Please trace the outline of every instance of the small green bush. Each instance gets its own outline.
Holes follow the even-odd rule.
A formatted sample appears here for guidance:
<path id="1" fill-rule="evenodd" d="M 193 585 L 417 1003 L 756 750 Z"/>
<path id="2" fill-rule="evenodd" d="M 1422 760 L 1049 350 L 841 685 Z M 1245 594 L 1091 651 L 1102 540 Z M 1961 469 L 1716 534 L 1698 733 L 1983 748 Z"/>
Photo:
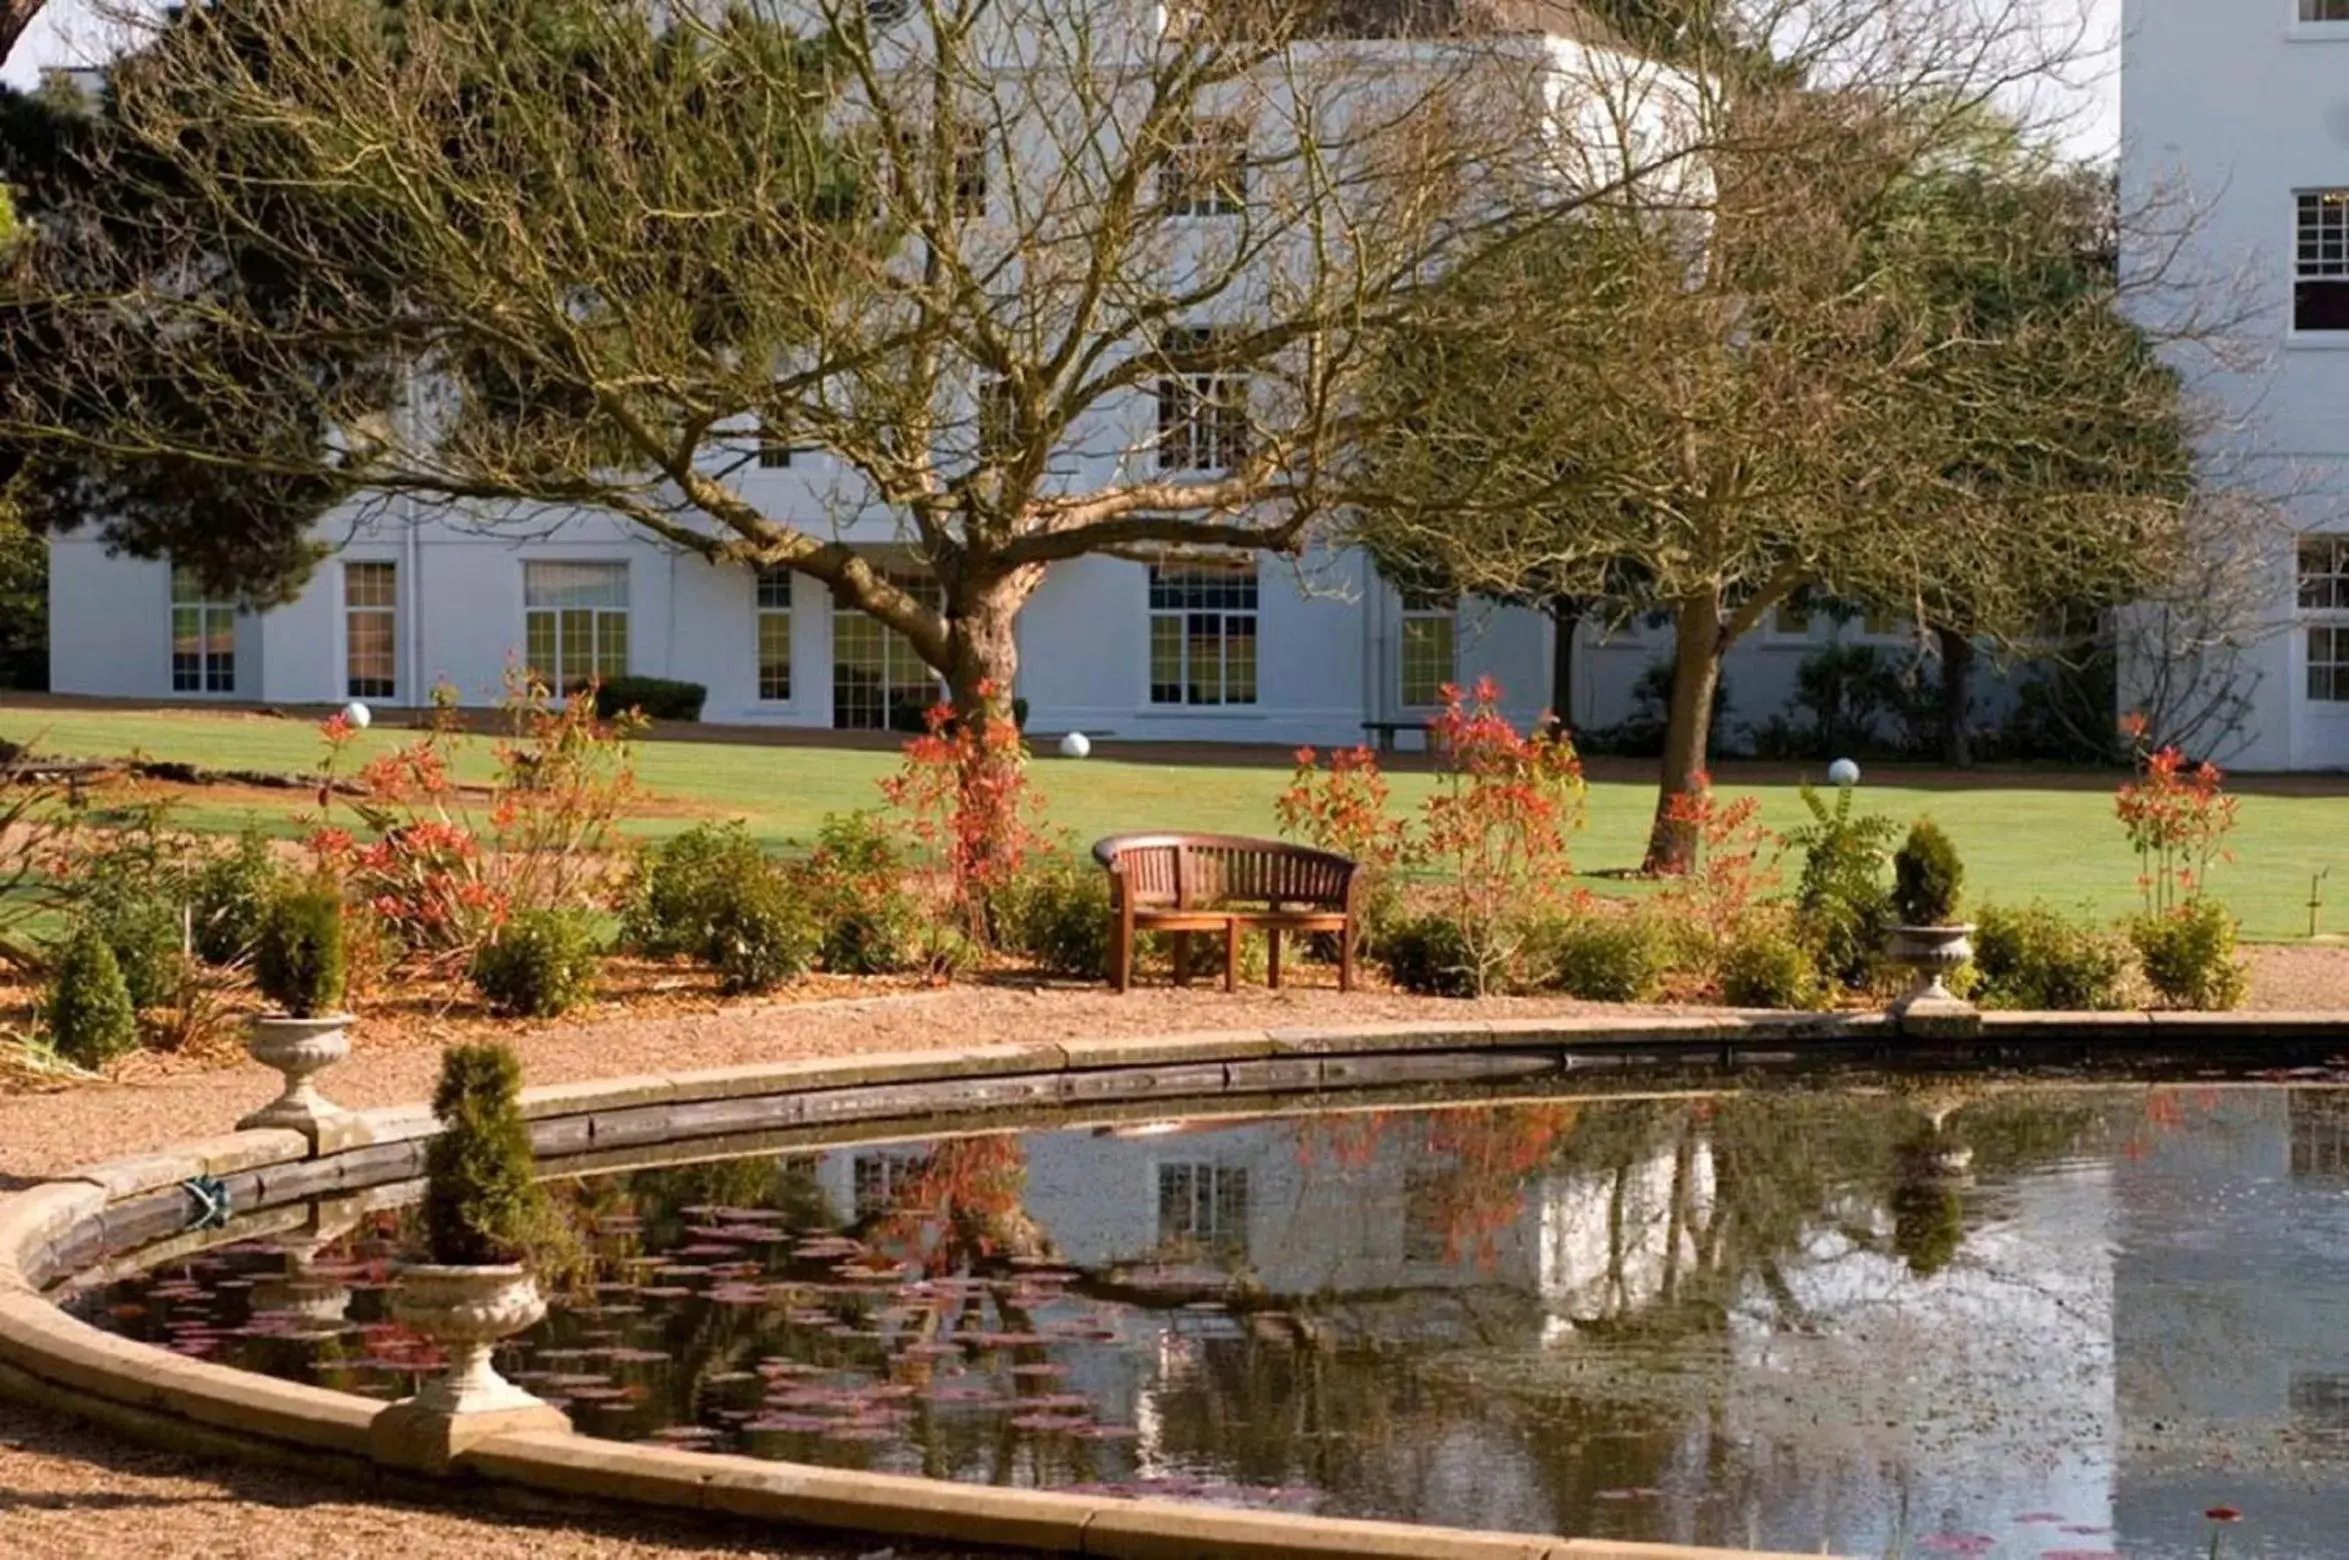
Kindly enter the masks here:
<path id="1" fill-rule="evenodd" d="M 1973 938 L 1975 983 L 1970 997 L 1984 1007 L 2039 1011 L 2107 1011 L 2122 1008 L 2127 959 L 2122 940 L 2091 922 L 2069 918 L 2040 902 L 2018 909 L 1983 906 Z"/>
<path id="2" fill-rule="evenodd" d="M 134 1007 L 141 1010 L 176 1005 L 187 985 L 190 972 L 185 940 L 186 930 L 182 900 L 162 881 L 107 877 L 81 900 L 80 921 L 106 940 L 114 956 Z"/>
<path id="3" fill-rule="evenodd" d="M 699 683 L 655 677 L 622 675 L 602 681 L 595 688 L 596 716 L 608 722 L 634 709 L 653 719 L 698 723 L 707 697 L 707 688 Z"/>
<path id="4" fill-rule="evenodd" d="M 942 920 L 928 928 L 915 953 L 915 960 L 924 976 L 932 982 L 948 983 L 965 978 L 980 967 L 987 951 L 964 929 L 951 921 Z"/>
<path id="5" fill-rule="evenodd" d="M 1043 857 L 1029 864 L 995 899 L 998 937 L 1007 950 L 1026 957 L 1049 974 L 1083 980 L 1099 980 L 1107 973 L 1111 936 L 1111 900 L 1107 874 L 1092 862 L 1063 853 Z"/>
<path id="6" fill-rule="evenodd" d="M 443 1127 L 428 1145 L 423 1213 L 431 1260 L 445 1265 L 489 1265 L 527 1261 L 551 1233 L 555 1218 L 543 1188 L 536 1181 L 529 1132 L 518 1106 L 521 1066 L 513 1051 L 500 1044 L 465 1044 L 447 1050 L 432 1106 Z"/>
<path id="7" fill-rule="evenodd" d="M 1953 844 L 1931 819 L 1918 819 L 1894 859 L 1893 904 L 1904 925 L 1937 926 L 1953 923 L 1963 879 L 1963 864 Z"/>
<path id="8" fill-rule="evenodd" d="M 622 913 L 621 942 L 644 956 L 702 955 L 725 908 L 742 900 L 772 870 L 765 855 L 739 821 L 698 824 L 667 841 L 638 864 Z"/>
<path id="9" fill-rule="evenodd" d="M 583 914 L 573 911 L 539 909 L 519 912 L 476 954 L 469 978 L 493 1011 L 506 1016 L 551 1018 L 578 1006 L 591 997 L 600 955 L 593 929 Z"/>
<path id="10" fill-rule="evenodd" d="M 919 902 L 907 887 L 903 854 L 885 821 L 871 812 L 827 815 L 820 826 L 814 849 L 799 877 L 821 931 L 819 957 L 826 970 L 846 974 L 887 974 L 909 969 L 922 960 L 924 920 Z"/>
<path id="11" fill-rule="evenodd" d="M 2248 992 L 2248 970 L 2237 957 L 2238 922 L 2229 910 L 2214 898 L 2198 897 L 2167 913 L 2138 916 L 2129 932 L 2148 983 L 2168 1007 L 2218 1012 L 2239 1006 Z"/>
<path id="12" fill-rule="evenodd" d="M 1720 976 L 1723 1000 L 1735 1007 L 1808 1010 L 1823 1006 L 1824 996 L 1814 953 L 1786 925 L 1766 919 L 1749 926 L 1721 955 Z"/>
<path id="13" fill-rule="evenodd" d="M 820 930 L 806 902 L 781 873 L 768 868 L 756 878 L 738 885 L 732 901 L 719 907 L 701 952 L 704 961 L 719 971 L 721 989 L 730 994 L 761 993 L 805 973 L 811 967 L 820 941 Z"/>
<path id="14" fill-rule="evenodd" d="M 1381 936 L 1376 954 L 1395 986 L 1417 994 L 1472 998 L 1477 990 L 1474 954 L 1461 928 L 1447 917 L 1431 914 L 1403 920 L 1389 927 Z"/>
<path id="15" fill-rule="evenodd" d="M 232 851 L 211 856 L 198 868 L 192 880 L 189 905 L 195 951 L 211 965 L 227 965 L 252 954 L 270 903 L 283 889 L 285 875 L 274 854 L 269 836 L 257 825 L 250 825 L 240 833 Z"/>
<path id="16" fill-rule="evenodd" d="M 95 928 L 84 924 L 73 933 L 56 968 L 45 1005 L 45 1016 L 56 1051 L 71 1062 L 94 1069 L 139 1047 L 134 1007 L 117 959 L 105 937 Z"/>
<path id="17" fill-rule="evenodd" d="M 347 972 L 343 904 L 331 889 L 314 888 L 281 894 L 267 908 L 255 945 L 255 980 L 263 995 L 289 1016 L 303 1018 L 332 1014 L 343 999 Z"/>
<path id="18" fill-rule="evenodd" d="M 1854 789 L 1842 788 L 1832 809 L 1805 783 L 1800 794 L 1814 821 L 1788 833 L 1787 844 L 1805 853 L 1795 900 L 1806 939 L 1815 950 L 1822 976 L 1853 987 L 1866 983 L 1895 918 L 1893 899 L 1883 880 L 1896 824 L 1880 814 L 1853 815 Z"/>
<path id="19" fill-rule="evenodd" d="M 1544 923 L 1529 932 L 1521 960 L 1532 983 L 1587 1001 L 1644 1002 L 1654 998 L 1668 961 L 1657 928 L 1643 915 L 1596 912 Z"/>

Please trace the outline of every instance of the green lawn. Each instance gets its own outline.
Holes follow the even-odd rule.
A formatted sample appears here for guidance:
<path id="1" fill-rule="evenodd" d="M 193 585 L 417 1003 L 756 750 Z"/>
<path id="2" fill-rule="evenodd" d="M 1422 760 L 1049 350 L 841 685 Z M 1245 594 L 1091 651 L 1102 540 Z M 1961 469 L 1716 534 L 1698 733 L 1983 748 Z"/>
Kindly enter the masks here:
<path id="1" fill-rule="evenodd" d="M 2016 902 L 2035 897 L 2116 916 L 2135 903 L 2135 864 L 2113 819 L 2109 777 L 1997 771 L 1961 780 L 1885 767 L 1863 788 L 1864 803 L 1902 819 L 1930 811 L 1966 855 L 1969 898 Z M 1270 834 L 1286 767 L 1252 754 L 1228 764 L 1147 762 L 1147 749 L 1128 748 L 1124 756 L 1073 761 L 1041 756 L 1034 767 L 1051 823 L 1085 841 L 1113 831 L 1153 828 Z M 641 781 L 661 798 L 747 819 L 761 837 L 779 846 L 805 838 L 825 813 L 877 804 L 874 782 L 896 764 L 888 751 L 654 740 L 639 752 Z M 2258 939 L 2304 937 L 2311 876 L 2332 865 L 2325 929 L 2349 931 L 2349 788 L 2297 783 L 2253 788 L 2244 796 L 2233 864 L 2221 869 L 2216 885 Z M 132 752 L 229 768 L 303 770 L 314 764 L 321 748 L 306 721 L 178 712 L 0 708 L 0 736 L 70 755 L 117 756 Z M 1653 800 L 1652 784 L 1637 765 L 1611 765 L 1591 784 L 1588 826 L 1576 858 L 1585 871 L 1602 874 L 1636 866 Z M 1766 822 L 1783 829 L 1803 820 L 1792 766 L 1755 766 L 1731 774 L 1723 790 L 1758 792 Z M 185 816 L 196 827 L 234 829 L 250 816 L 241 806 L 192 806 Z M 1422 773 L 1397 773 L 1393 785 L 1401 803 L 1414 803 L 1431 781 Z M 362 752 L 379 751 L 408 735 L 379 728 L 361 739 Z M 673 816 L 641 820 L 640 833 L 672 833 L 689 820 Z M 464 771 L 486 773 L 487 745 L 475 741 Z M 288 823 L 307 798 L 290 792 L 277 816 Z M 1607 876 L 1592 882 L 1603 891 L 1637 891 Z"/>

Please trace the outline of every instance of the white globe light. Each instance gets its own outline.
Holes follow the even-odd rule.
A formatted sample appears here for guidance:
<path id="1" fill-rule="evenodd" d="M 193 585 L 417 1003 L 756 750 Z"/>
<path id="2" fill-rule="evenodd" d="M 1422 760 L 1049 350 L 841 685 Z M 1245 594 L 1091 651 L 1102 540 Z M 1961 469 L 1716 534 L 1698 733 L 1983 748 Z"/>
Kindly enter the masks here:
<path id="1" fill-rule="evenodd" d="M 1064 758 L 1081 759 L 1087 757 L 1090 751 L 1090 740 L 1084 733 L 1077 731 L 1070 731 L 1062 737 L 1058 745 L 1058 751 Z"/>
<path id="2" fill-rule="evenodd" d="M 1856 762 L 1848 758 L 1841 758 L 1832 762 L 1827 771 L 1830 782 L 1839 787 L 1848 787 L 1856 785 L 1860 779 L 1861 772 Z"/>
<path id="3" fill-rule="evenodd" d="M 353 700 L 344 707 L 342 714 L 346 722 L 355 729 L 364 730 L 371 725 L 372 716 L 371 711 L 365 703 Z"/>

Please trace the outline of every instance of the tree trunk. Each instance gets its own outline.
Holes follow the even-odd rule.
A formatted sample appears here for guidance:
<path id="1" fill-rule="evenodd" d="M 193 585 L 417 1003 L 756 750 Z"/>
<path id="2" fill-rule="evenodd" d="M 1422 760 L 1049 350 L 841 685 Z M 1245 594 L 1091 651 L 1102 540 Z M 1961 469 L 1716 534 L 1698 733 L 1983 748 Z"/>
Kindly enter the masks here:
<path id="1" fill-rule="evenodd" d="M 0 61 L 5 61 L 42 6 L 44 0 L 0 0 Z"/>
<path id="2" fill-rule="evenodd" d="M 1553 629 L 1550 711 L 1557 726 L 1571 731 L 1574 725 L 1574 680 L 1576 641 L 1580 624 L 1586 614 L 1586 604 L 1582 598 L 1560 594 L 1551 599 L 1548 610 Z"/>
<path id="3" fill-rule="evenodd" d="M 1715 694 L 1719 684 L 1723 636 L 1718 595 L 1708 592 L 1681 598 L 1674 606 L 1675 665 L 1660 771 L 1659 793 L 1644 870 L 1653 875 L 1681 875 L 1694 863 L 1698 840 L 1695 823 L 1673 816 L 1675 798 L 1699 793 L 1709 751 Z"/>
<path id="4" fill-rule="evenodd" d="M 1972 761 L 1967 717 L 1970 705 L 1970 678 L 1976 652 L 1970 637 L 1961 632 L 1938 626 L 1935 631 L 1940 660 L 1939 748 L 1942 762 L 1956 768 L 1970 767 Z"/>
<path id="5" fill-rule="evenodd" d="M 998 575 L 968 574 L 949 585 L 946 606 L 947 656 L 942 668 L 957 722 L 969 722 L 982 733 L 993 718 L 1010 719 L 1019 659 L 1014 625 L 1018 613 L 1034 586 L 1033 570 Z"/>

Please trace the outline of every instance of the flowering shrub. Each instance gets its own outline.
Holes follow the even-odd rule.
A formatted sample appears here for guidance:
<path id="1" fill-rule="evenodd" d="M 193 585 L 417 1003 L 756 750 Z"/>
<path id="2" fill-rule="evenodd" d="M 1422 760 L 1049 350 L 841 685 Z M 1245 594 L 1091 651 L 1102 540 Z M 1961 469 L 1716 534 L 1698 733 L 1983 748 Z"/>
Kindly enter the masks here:
<path id="1" fill-rule="evenodd" d="M 1569 892 L 1571 834 L 1582 826 L 1585 787 L 1578 757 L 1562 729 L 1548 728 L 1531 737 L 1521 734 L 1499 711 L 1500 689 L 1487 677 L 1467 695 L 1453 685 L 1443 687 L 1444 709 L 1430 724 L 1430 739 L 1444 755 L 1436 789 L 1423 808 L 1417 846 L 1424 860 L 1443 869 L 1446 910 L 1463 936 L 1479 993 L 1507 968 L 1527 924 L 1563 904 Z"/>
<path id="2" fill-rule="evenodd" d="M 2224 841 L 2236 824 L 2239 798 L 2223 794 L 2223 775 L 2216 765 L 2188 761 L 2174 745 L 2148 751 L 2144 746 L 2145 718 L 2132 714 L 2122 726 L 2137 744 L 2137 775 L 2116 791 L 2116 812 L 2139 862 L 2138 884 L 2146 913 L 2160 915 L 2201 896 L 2212 865 L 2232 858 Z"/>
<path id="3" fill-rule="evenodd" d="M 2218 1010 L 2238 1005 L 2246 991 L 2248 975 L 2236 957 L 2237 923 L 2224 907 L 2205 898 L 2211 867 L 2232 857 L 2224 842 L 2236 824 L 2239 798 L 2223 793 L 2223 775 L 2216 765 L 2186 760 L 2174 745 L 2147 750 L 2145 717 L 2132 713 L 2121 726 L 2136 747 L 2137 775 L 2116 790 L 2116 812 L 2139 861 L 2138 883 L 2142 909 L 2129 931 L 2148 981 L 2168 1005 Z"/>
<path id="4" fill-rule="evenodd" d="M 1039 800 L 1027 787 L 1026 753 L 1016 724 L 994 685 L 982 683 L 979 691 L 992 712 L 982 723 L 956 719 L 951 706 L 942 700 L 926 714 L 927 732 L 907 742 L 899 772 L 880 781 L 882 793 L 918 851 L 947 882 L 957 911 L 973 938 L 984 944 L 992 940 L 991 900 L 1017 877 L 1036 843 Z"/>
<path id="5" fill-rule="evenodd" d="M 1391 792 L 1374 755 L 1366 746 L 1332 752 L 1327 770 L 1320 768 L 1315 748 L 1298 748 L 1291 780 L 1275 804 L 1281 835 L 1354 860 L 1360 869 L 1365 919 L 1374 929 L 1393 921 L 1399 895 L 1398 874 L 1417 858 L 1417 847 L 1406 821 L 1391 815 Z"/>
<path id="6" fill-rule="evenodd" d="M 330 782 L 357 734 L 339 713 L 321 725 L 328 752 L 321 766 L 321 821 L 309 844 L 320 865 L 341 880 L 346 896 L 385 927 L 410 964 L 447 980 L 462 979 L 482 947 L 517 909 L 585 908 L 607 898 L 622 846 L 618 825 L 635 793 L 631 724 L 599 720 L 591 698 L 575 697 L 556 707 L 542 683 L 515 667 L 508 672 L 503 706 L 510 733 L 492 748 L 492 776 L 486 787 L 466 789 L 452 775 L 460 740 L 448 702 L 435 698 L 439 716 L 423 737 L 360 766 L 366 799 L 349 804 L 361 825 L 376 837 L 366 842 L 324 814 L 334 795 Z"/>
<path id="7" fill-rule="evenodd" d="M 1779 838 L 1759 821 L 1759 799 L 1749 795 L 1724 803 L 1713 789 L 1709 775 L 1699 771 L 1690 790 L 1672 795 L 1667 804 L 1668 821 L 1695 837 L 1697 850 L 1686 874 L 1673 880 L 1657 899 L 1669 918 L 1682 928 L 1690 943 L 1694 961 L 1713 971 L 1741 937 L 1758 904 L 1776 885 Z"/>

